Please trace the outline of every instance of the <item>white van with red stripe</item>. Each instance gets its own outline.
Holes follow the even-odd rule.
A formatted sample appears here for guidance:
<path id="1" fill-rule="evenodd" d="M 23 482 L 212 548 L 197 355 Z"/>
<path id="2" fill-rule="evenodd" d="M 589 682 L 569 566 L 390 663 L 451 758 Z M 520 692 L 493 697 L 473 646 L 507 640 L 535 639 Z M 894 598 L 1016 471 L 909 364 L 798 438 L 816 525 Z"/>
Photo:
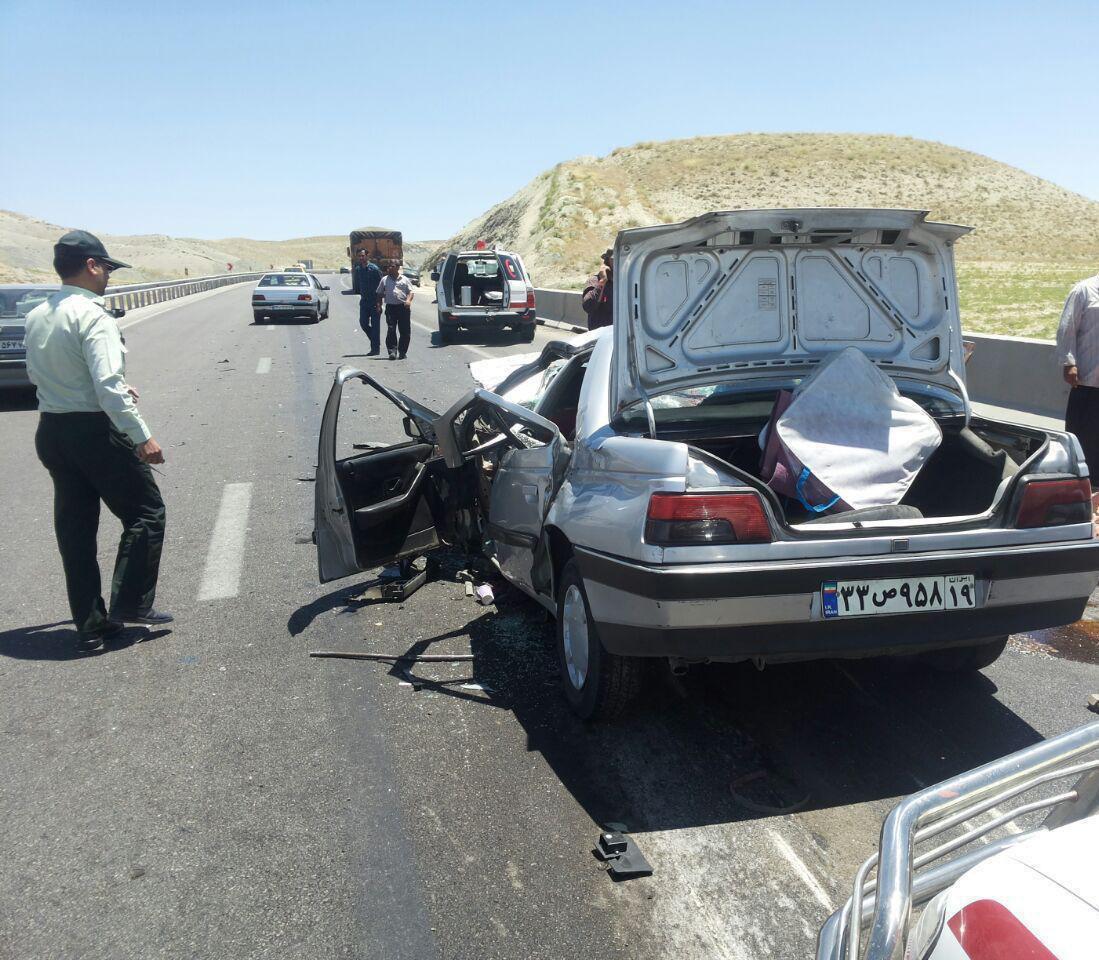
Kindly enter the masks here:
<path id="1" fill-rule="evenodd" d="M 439 341 L 444 344 L 453 340 L 459 330 L 508 329 L 515 331 L 523 342 L 533 342 L 536 323 L 535 308 L 535 291 L 520 255 L 510 251 L 479 249 L 448 254 L 438 270 L 430 275 L 436 283 Z"/>

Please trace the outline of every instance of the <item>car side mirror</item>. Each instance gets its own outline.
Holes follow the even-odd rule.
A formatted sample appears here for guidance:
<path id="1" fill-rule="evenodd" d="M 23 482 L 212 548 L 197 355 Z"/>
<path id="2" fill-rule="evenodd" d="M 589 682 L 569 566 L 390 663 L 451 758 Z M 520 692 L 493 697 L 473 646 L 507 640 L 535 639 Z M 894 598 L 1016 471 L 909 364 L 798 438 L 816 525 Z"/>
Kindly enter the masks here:
<path id="1" fill-rule="evenodd" d="M 438 271 L 432 271 L 430 275 L 430 279 L 436 283 L 439 279 L 439 275 Z"/>
<path id="2" fill-rule="evenodd" d="M 330 286 L 326 285 L 322 285 L 321 288 L 323 290 L 330 290 Z"/>
<path id="3" fill-rule="evenodd" d="M 422 439 L 422 435 L 412 418 L 406 415 L 403 419 L 403 426 L 405 434 L 410 438 L 416 440 Z"/>
<path id="4" fill-rule="evenodd" d="M 111 314 L 116 320 L 123 318 L 126 314 L 126 310 L 122 307 L 109 309 L 107 312 Z"/>

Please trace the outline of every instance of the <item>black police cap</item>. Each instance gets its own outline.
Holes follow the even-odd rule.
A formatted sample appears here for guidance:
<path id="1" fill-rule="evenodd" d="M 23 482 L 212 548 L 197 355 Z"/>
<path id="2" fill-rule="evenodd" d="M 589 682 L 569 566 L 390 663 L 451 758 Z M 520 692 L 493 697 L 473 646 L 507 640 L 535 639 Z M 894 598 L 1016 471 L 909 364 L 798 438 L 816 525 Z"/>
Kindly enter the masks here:
<path id="1" fill-rule="evenodd" d="M 107 253 L 106 249 L 100 240 L 89 232 L 81 230 L 73 230 L 61 237 L 54 247 L 55 256 L 64 251 L 70 251 L 84 258 L 94 258 L 103 262 L 114 269 L 129 268 L 131 265 L 111 257 Z"/>

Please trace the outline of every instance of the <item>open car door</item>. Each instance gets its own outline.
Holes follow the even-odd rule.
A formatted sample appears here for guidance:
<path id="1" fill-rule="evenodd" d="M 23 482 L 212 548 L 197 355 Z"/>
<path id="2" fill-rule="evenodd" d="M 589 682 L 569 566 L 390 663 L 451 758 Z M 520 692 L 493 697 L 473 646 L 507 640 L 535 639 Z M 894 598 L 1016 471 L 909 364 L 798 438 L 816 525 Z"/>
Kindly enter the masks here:
<path id="1" fill-rule="evenodd" d="M 472 463 L 480 473 L 482 509 L 487 501 L 488 524 L 484 534 L 493 543 L 496 561 L 507 579 L 537 594 L 541 585 L 533 572 L 544 520 L 563 478 L 571 451 L 554 422 L 482 388 L 467 394 L 436 422 L 438 442 L 449 468 Z"/>
<path id="2" fill-rule="evenodd" d="M 364 371 L 340 366 L 325 407 L 320 430 L 315 497 L 315 532 L 320 583 L 328 582 L 407 557 L 422 555 L 448 541 L 454 535 L 455 505 L 461 502 L 461 471 L 449 471 L 437 451 L 433 426 L 436 414 L 374 380 Z M 373 388 L 394 405 L 394 416 L 403 416 L 407 441 L 389 445 L 354 444 L 351 456 L 337 457 L 337 431 L 344 384 L 356 379 Z"/>

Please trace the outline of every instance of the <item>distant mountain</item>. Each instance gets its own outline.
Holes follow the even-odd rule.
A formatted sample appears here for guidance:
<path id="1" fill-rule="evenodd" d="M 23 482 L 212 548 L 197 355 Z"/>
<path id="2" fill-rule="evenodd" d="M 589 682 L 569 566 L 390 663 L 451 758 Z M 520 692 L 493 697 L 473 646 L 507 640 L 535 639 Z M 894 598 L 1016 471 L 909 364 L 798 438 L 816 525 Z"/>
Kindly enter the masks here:
<path id="1" fill-rule="evenodd" d="M 897 207 L 930 210 L 932 218 L 976 227 L 957 247 L 964 324 L 967 329 L 1049 336 L 1071 281 L 1099 270 L 1099 203 L 990 158 L 939 143 L 894 136 L 830 134 L 743 134 L 638 144 L 599 158 L 583 157 L 558 164 L 466 226 L 439 249 L 469 248 L 478 239 L 522 253 L 537 286 L 577 289 L 597 266 L 600 252 L 612 244 L 618 230 L 632 226 L 676 222 L 707 211 L 743 208 L 814 206 Z"/>
<path id="2" fill-rule="evenodd" d="M 136 282 L 183 277 L 186 270 L 191 277 L 225 273 L 229 262 L 235 271 L 248 272 L 289 265 L 300 259 L 312 259 L 317 269 L 347 266 L 347 236 L 320 236 L 278 241 L 266 241 L 237 238 L 210 240 L 171 237 L 163 235 L 115 236 L 98 232 L 94 226 L 87 226 L 100 237 L 112 255 L 135 266 L 118 275 L 119 282 Z M 13 212 L 0 210 L 0 282 L 22 282 L 57 279 L 52 270 L 52 248 L 58 237 L 71 228 L 52 224 Z M 405 262 L 418 267 L 428 251 L 438 246 L 438 241 L 405 241 Z"/>

